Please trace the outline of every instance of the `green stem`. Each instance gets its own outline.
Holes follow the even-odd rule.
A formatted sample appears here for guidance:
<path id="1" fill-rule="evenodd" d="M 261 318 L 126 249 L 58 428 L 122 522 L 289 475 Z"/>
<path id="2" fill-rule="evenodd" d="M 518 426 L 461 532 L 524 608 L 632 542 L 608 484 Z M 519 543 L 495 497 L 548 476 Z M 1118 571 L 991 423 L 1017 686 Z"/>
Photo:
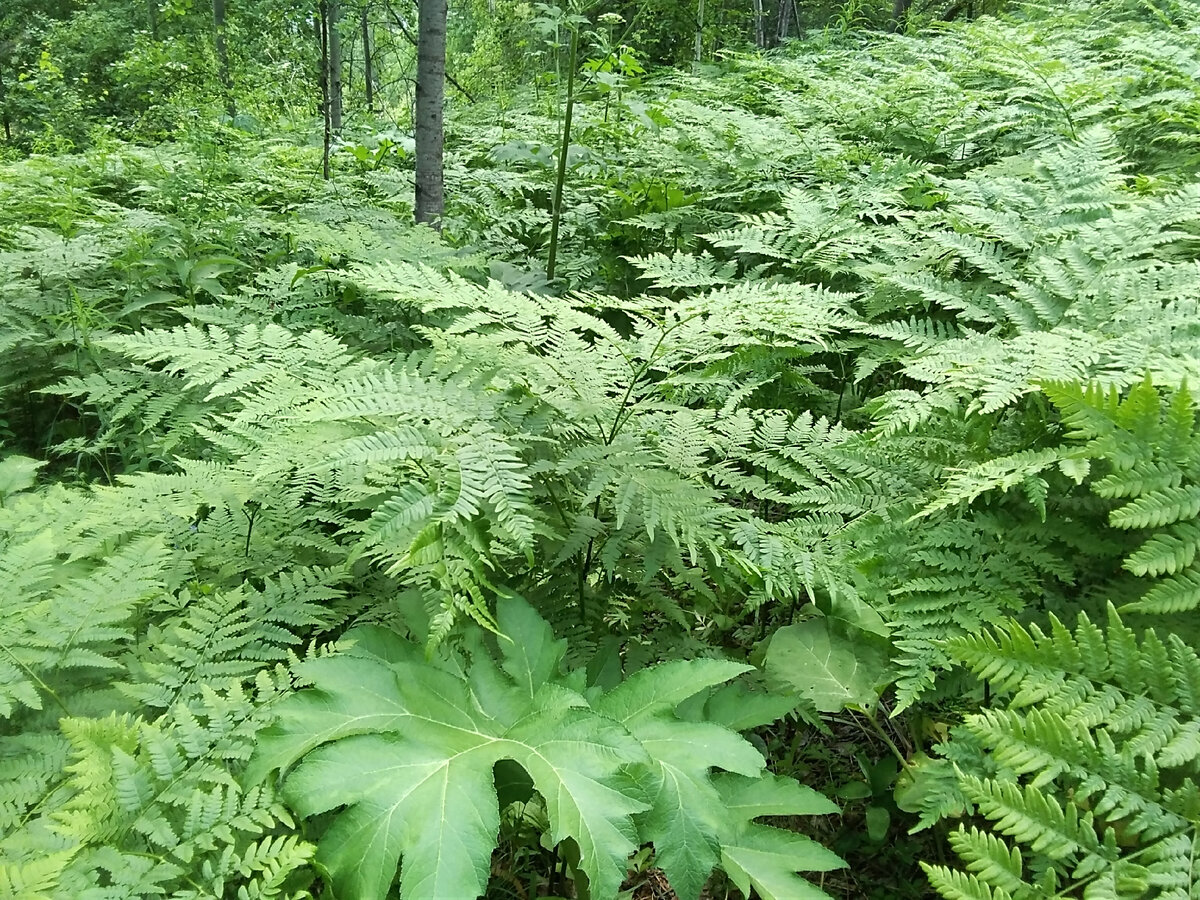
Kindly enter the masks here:
<path id="1" fill-rule="evenodd" d="M 54 690 L 14 653 L 7 645 L 0 643 L 0 647 L 26 675 L 48 694 L 63 711 L 65 715 L 70 716 L 71 712 L 64 702 Z"/>
<path id="2" fill-rule="evenodd" d="M 569 54 L 567 95 L 557 172 L 552 205 L 552 215 L 551 230 L 547 268 L 547 279 L 553 281 L 555 274 L 560 227 L 562 196 L 565 178 L 575 98 L 574 85 L 578 46 L 578 27 L 572 29 Z"/>
<path id="3" fill-rule="evenodd" d="M 637 385 L 655 363 L 659 351 L 667 337 L 678 328 L 700 314 L 679 319 L 669 327 L 664 328 L 646 359 L 632 374 L 628 385 L 619 405 L 611 427 L 604 439 L 605 446 L 611 446 L 619 432 L 622 424 L 622 417 L 637 403 L 631 403 L 632 393 Z M 578 575 L 578 595 L 581 623 L 586 623 L 585 585 L 593 560 L 595 538 L 589 540 L 584 560 Z M 592 519 L 598 519 L 600 511 L 601 499 L 598 495 L 593 506 Z"/>
<path id="4" fill-rule="evenodd" d="M 892 739 L 879 724 L 873 714 L 864 709 L 860 709 L 864 717 L 877 735 L 891 751 L 901 766 L 905 771 L 909 770 L 910 766 L 909 762 Z"/>
<path id="5" fill-rule="evenodd" d="M 547 280 L 553 280 L 555 276 L 561 216 L 562 193 L 564 185 L 575 99 L 574 83 L 577 64 L 579 25 L 575 24 L 572 28 L 572 34 L 569 53 L 567 95 L 557 173 L 552 205 L 551 231 L 547 267 Z M 591 83 L 619 45 L 615 45 L 609 49 L 605 58 L 585 84 Z M 640 8 L 632 19 L 621 39 L 621 44 L 632 31 L 641 13 Z"/>

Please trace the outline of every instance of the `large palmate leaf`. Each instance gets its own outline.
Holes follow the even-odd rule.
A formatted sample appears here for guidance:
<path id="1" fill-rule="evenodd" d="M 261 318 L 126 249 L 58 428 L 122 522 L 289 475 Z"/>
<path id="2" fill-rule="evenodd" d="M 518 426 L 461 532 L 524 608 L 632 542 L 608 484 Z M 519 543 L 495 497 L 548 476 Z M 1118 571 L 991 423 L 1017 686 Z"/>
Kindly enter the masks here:
<path id="1" fill-rule="evenodd" d="M 652 807 L 638 818 L 644 837 L 656 844 L 657 859 L 679 896 L 697 896 L 720 857 L 720 832 L 724 825 L 721 800 L 709 778 L 709 771 L 714 765 L 749 776 L 759 775 L 765 764 L 758 751 L 736 733 L 709 722 L 683 722 L 674 716 L 675 706 L 699 690 L 745 672 L 746 666 L 715 660 L 675 661 L 637 673 L 595 703 L 598 710 L 621 721 L 640 741 L 650 757 L 642 783 Z"/>
<path id="2" fill-rule="evenodd" d="M 345 652 L 305 662 L 302 674 L 314 684 L 282 704 L 278 725 L 263 737 L 248 776 L 256 780 L 279 768 L 285 775 L 284 795 L 298 812 L 309 817 L 341 808 L 320 840 L 317 861 L 328 872 L 338 897 L 385 898 L 399 867 L 403 900 L 461 900 L 483 894 L 500 821 L 494 767 L 504 759 L 519 764 L 545 801 L 553 841 L 574 840 L 593 898 L 615 897 L 626 874 L 626 860 L 641 842 L 654 841 L 660 862 L 681 897 L 697 897 L 714 867 L 730 852 L 757 883 L 769 884 L 783 865 L 796 883 L 795 871 L 841 865 L 837 857 L 802 836 L 779 832 L 806 852 L 789 855 L 786 861 L 736 857 L 749 821 L 730 811 L 709 770 L 722 767 L 749 784 L 758 784 L 765 762 L 755 749 L 735 732 L 708 721 L 685 721 L 674 714 L 681 701 L 743 673 L 748 667 L 718 660 L 678 661 L 642 671 L 589 704 L 581 672 L 563 673 L 564 645 L 526 603 L 509 597 L 498 605 L 499 651 L 495 656 L 478 637 L 460 658 L 428 662 L 418 648 L 379 628 L 359 628 L 349 633 L 357 643 Z M 788 806 L 789 814 L 822 814 L 835 809 L 816 793 Z M 808 790 L 780 778 L 781 790 Z"/>
<path id="3" fill-rule="evenodd" d="M 749 897 L 751 885 L 763 900 L 815 900 L 828 895 L 797 875 L 797 871 L 826 871 L 843 867 L 845 863 L 835 854 L 803 835 L 756 823 L 755 819 L 762 816 L 818 815 L 838 812 L 836 805 L 817 792 L 790 779 L 770 775 L 752 779 L 734 774 L 723 774 L 713 779 L 727 816 L 722 841 L 721 866 L 738 888 Z"/>

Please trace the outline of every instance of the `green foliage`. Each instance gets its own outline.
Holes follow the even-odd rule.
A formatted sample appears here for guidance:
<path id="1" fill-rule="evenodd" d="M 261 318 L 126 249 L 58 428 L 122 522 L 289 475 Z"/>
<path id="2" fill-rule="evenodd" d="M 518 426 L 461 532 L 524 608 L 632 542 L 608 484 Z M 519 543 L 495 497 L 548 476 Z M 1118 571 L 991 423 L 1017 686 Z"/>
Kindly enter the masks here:
<path id="1" fill-rule="evenodd" d="M 1137 635 L 1110 606 L 1106 630 L 1081 615 L 1073 632 L 1051 616 L 1049 631 L 1012 623 L 993 632 L 954 641 L 954 658 L 1001 691 L 1007 703 L 967 716 L 945 751 L 958 765 L 958 784 L 966 804 L 990 823 L 992 831 L 961 825 L 950 841 L 968 871 L 964 873 L 927 864 L 931 882 L 943 897 L 1193 897 L 1199 883 L 1192 865 L 1200 800 L 1196 777 L 1200 746 L 1196 743 L 1197 696 L 1200 662 L 1193 649 L 1174 633 L 1163 639 L 1152 629 Z"/>
<path id="2" fill-rule="evenodd" d="M 1091 460 L 1103 461 L 1104 469 L 1093 473 L 1092 490 L 1103 499 L 1117 501 L 1109 512 L 1109 522 L 1115 527 L 1143 537 L 1123 561 L 1123 568 L 1137 576 L 1159 578 L 1137 599 L 1123 606 L 1122 611 L 1161 614 L 1187 613 L 1200 606 L 1200 595 L 1196 595 L 1196 570 L 1191 566 L 1196 555 L 1195 522 L 1200 512 L 1192 498 L 1196 494 L 1198 433 L 1194 403 L 1185 385 L 1164 400 L 1148 379 L 1122 398 L 1114 392 L 1103 393 L 1098 387 L 1056 386 L 1046 389 L 1063 413 L 1063 425 L 1071 430 L 1067 436 L 1083 444 L 1071 457 L 1089 471 Z"/>
<path id="3" fill-rule="evenodd" d="M 784 626 L 773 635 L 765 657 L 765 667 L 768 674 L 784 683 L 807 699 L 821 712 L 837 712 L 848 707 L 870 710 L 878 700 L 878 687 L 887 680 L 886 657 L 879 646 L 873 645 L 860 635 L 857 639 L 837 633 L 825 620 L 814 619 L 799 624 Z"/>
<path id="4" fill-rule="evenodd" d="M 582 670 L 562 671 L 565 646 L 525 603 L 510 597 L 498 605 L 499 659 L 475 637 L 462 656 L 427 662 L 417 647 L 381 630 L 349 631 L 350 651 L 306 663 L 299 674 L 313 685 L 278 708 L 279 726 L 263 735 L 250 772 L 285 771 L 284 793 L 301 813 L 310 816 L 345 806 L 320 838 L 318 858 L 338 892 L 364 898 L 384 898 L 402 858 L 400 893 L 403 898 L 482 896 L 500 819 L 492 770 L 505 759 L 518 763 L 546 804 L 552 841 L 574 841 L 591 897 L 613 897 L 625 876 L 625 860 L 641 842 L 654 841 L 662 867 L 681 896 L 696 898 L 719 859 L 740 884 L 756 884 L 765 898 L 823 896 L 793 873 L 839 867 L 841 860 L 808 839 L 752 823 L 758 815 L 821 815 L 837 808 L 810 789 L 779 779 L 761 780 L 764 759 L 743 739 L 717 723 L 680 720 L 673 709 L 693 694 L 743 673 L 748 667 L 718 660 L 675 661 L 642 671 L 605 693 L 585 689 Z M 713 766 L 736 774 L 709 778 Z"/>
<path id="5" fill-rule="evenodd" d="M 411 897 L 615 896 L 670 885 L 681 896 L 920 896 L 922 860 L 935 889 L 951 897 L 1188 896 L 1187 859 L 1195 840 L 1195 711 L 1189 706 L 1200 582 L 1200 455 L 1194 402 L 1200 210 L 1194 3 L 1067 5 L 899 35 L 857 33 L 852 23 L 885 9 L 850 3 L 837 26 L 767 55 L 731 53 L 690 73 L 641 69 L 692 52 L 687 4 L 606 5 L 585 22 L 566 9 L 506 2 L 461 4 L 451 25 L 451 74 L 478 102 L 450 110 L 443 232 L 412 228 L 405 8 L 366 10 L 384 80 L 374 100 L 388 123 L 362 113 L 357 8 L 343 10 L 348 112 L 325 182 L 311 129 L 310 14 L 289 3 L 249 1 L 227 10 L 234 96 L 256 121 L 209 122 L 220 101 L 207 5 L 92 2 L 3 9 L 3 110 L 13 133 L 0 174 L 0 715 L 0 893 L 35 896 L 306 897 L 324 890 Z M 568 24 L 583 38 L 555 279 L 545 277 Z M 754 33 L 748 7 L 709 3 L 701 50 Z M 950 869 L 924 831 L 969 815 L 949 840 L 966 869 Z M 817 789 L 844 800 L 841 817 L 825 818 Z M 840 12 L 808 5 L 813 24 Z"/>

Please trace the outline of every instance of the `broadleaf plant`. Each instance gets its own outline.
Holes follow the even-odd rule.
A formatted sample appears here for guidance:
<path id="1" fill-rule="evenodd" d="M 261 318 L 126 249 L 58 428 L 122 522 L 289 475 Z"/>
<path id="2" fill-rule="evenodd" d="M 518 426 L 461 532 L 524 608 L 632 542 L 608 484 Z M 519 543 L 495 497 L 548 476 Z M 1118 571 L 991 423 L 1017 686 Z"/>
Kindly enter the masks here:
<path id="1" fill-rule="evenodd" d="M 680 702 L 749 671 L 750 666 L 716 659 L 676 660 L 640 671 L 607 692 L 587 687 L 583 669 L 564 670 L 565 644 L 525 601 L 507 596 L 497 606 L 499 638 L 471 633 L 457 651 L 428 659 L 421 647 L 379 627 L 365 626 L 348 631 L 346 649 L 302 663 L 299 674 L 313 685 L 280 703 L 278 723 L 263 734 L 246 776 L 253 784 L 280 771 L 284 797 L 299 815 L 311 817 L 339 809 L 318 842 L 317 862 L 328 875 L 336 897 L 385 898 L 398 871 L 402 900 L 456 900 L 483 895 L 501 818 L 493 768 L 504 759 L 520 764 L 545 802 L 553 842 L 574 841 L 591 898 L 615 897 L 626 874 L 626 861 L 641 843 L 655 842 L 658 860 L 681 898 L 698 897 L 715 866 L 721 865 L 738 885 L 753 885 L 769 900 L 825 895 L 796 873 L 842 868 L 843 860 L 807 837 L 753 822 L 760 815 L 822 815 L 838 811 L 833 803 L 808 787 L 764 773 L 765 760 L 746 739 L 716 722 L 684 720 L 673 712 Z"/>

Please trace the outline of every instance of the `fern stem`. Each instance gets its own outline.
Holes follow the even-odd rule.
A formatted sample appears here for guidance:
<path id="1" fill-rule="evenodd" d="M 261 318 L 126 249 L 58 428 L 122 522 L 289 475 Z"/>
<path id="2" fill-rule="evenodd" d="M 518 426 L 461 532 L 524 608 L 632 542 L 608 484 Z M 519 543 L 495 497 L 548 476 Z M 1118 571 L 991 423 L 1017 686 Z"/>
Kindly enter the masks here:
<path id="1" fill-rule="evenodd" d="M 1078 891 L 1082 888 L 1094 882 L 1110 870 L 1102 870 L 1072 882 L 1051 896 L 1050 900 L 1079 896 Z M 1167 841 L 1177 836 L 1176 832 L 1172 832 L 1147 844 L 1132 852 L 1120 857 L 1119 862 L 1124 864 L 1141 856 L 1156 848 Z M 1196 873 L 1196 852 L 1197 842 L 1193 837 L 1189 870 Z M 1195 828 L 1193 823 L 1193 832 Z"/>
<path id="2" fill-rule="evenodd" d="M 675 323 L 664 329 L 642 365 L 636 370 L 631 378 L 617 411 L 612 427 L 605 441 L 605 446 L 610 446 L 618 435 L 622 421 L 622 417 L 627 411 L 638 404 L 629 402 L 634 388 L 646 374 L 657 360 L 657 354 L 665 340 L 672 332 L 693 319 L 699 317 L 701 313 L 696 313 L 691 316 L 678 319 Z"/>
<path id="3" fill-rule="evenodd" d="M 658 352 L 669 335 L 678 328 L 700 315 L 696 314 L 678 319 L 672 324 L 663 328 L 655 344 L 642 363 L 632 374 L 624 394 L 620 402 L 611 427 L 604 439 L 605 446 L 611 446 L 619 434 L 623 424 L 628 421 L 628 412 L 638 404 L 630 402 L 634 389 L 649 371 L 657 359 Z M 581 624 L 586 624 L 585 584 L 592 564 L 595 538 L 589 540 L 583 563 L 578 576 L 578 600 L 580 611 Z M 599 519 L 601 497 L 597 497 L 593 507 L 592 519 Z"/>
<path id="4" fill-rule="evenodd" d="M 560 501 L 549 482 L 546 482 L 543 486 L 552 505 L 564 525 L 570 527 L 570 522 Z"/>
<path id="5" fill-rule="evenodd" d="M 1036 68 L 1025 53 L 1019 48 L 1005 42 L 1000 43 L 1015 54 L 1025 65 L 1029 70 L 1044 86 L 1061 110 L 1065 118 L 1069 131 L 1072 140 L 1079 140 L 1075 124 L 1069 110 L 1047 78 Z"/>
<path id="6" fill-rule="evenodd" d="M 248 521 L 243 554 L 244 558 L 249 558 L 250 544 L 255 521 L 258 514 L 261 509 L 261 505 L 249 500 L 246 505 L 250 507 L 249 513 L 243 508 L 242 512 Z"/>
<path id="7" fill-rule="evenodd" d="M 586 582 L 592 563 L 594 549 L 595 537 L 589 539 L 584 560 L 581 566 L 578 577 L 578 602 L 580 614 L 580 621 L 582 625 L 586 625 L 587 615 L 585 594 Z M 600 510 L 600 500 L 598 496 L 593 505 L 592 519 L 598 519 Z"/>
<path id="8" fill-rule="evenodd" d="M 51 697 L 67 716 L 71 716 L 71 712 L 64 702 L 55 691 L 15 654 L 7 645 L 0 643 L 0 649 L 7 653 L 17 666 L 25 672 L 29 677 Z"/>

